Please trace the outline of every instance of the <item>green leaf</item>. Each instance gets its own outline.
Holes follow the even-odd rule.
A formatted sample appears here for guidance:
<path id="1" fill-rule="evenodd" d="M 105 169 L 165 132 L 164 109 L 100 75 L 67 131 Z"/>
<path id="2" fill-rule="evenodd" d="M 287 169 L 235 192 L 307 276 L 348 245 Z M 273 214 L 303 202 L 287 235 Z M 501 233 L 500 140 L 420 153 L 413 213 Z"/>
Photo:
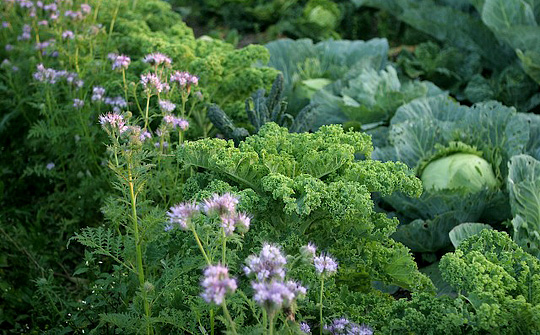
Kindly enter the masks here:
<path id="1" fill-rule="evenodd" d="M 477 234 L 484 229 L 494 229 L 489 225 L 481 223 L 463 223 L 450 230 L 449 237 L 454 247 L 457 248 L 462 241 L 472 236 Z"/>

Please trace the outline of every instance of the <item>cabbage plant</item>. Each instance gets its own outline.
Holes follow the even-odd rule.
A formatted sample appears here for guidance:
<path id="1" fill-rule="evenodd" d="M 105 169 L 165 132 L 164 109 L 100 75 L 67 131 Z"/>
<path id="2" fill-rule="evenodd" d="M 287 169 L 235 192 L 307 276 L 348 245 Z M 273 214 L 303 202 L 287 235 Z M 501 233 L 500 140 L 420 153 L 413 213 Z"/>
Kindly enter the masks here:
<path id="1" fill-rule="evenodd" d="M 407 199 L 399 194 L 384 198 L 383 206 L 390 206 L 403 223 L 393 237 L 409 246 L 414 252 L 433 252 L 451 247 L 448 232 L 462 222 L 478 222 L 497 224 L 511 217 L 508 194 L 505 186 L 508 175 L 508 163 L 513 155 L 529 152 L 537 152 L 539 118 L 533 115 L 517 113 L 514 108 L 504 106 L 496 101 L 480 103 L 470 107 L 464 106 L 444 96 L 417 99 L 399 108 L 391 121 L 388 131 L 388 146 L 376 149 L 373 156 L 380 160 L 402 161 L 414 170 L 423 183 L 424 193 L 419 199 Z"/>
<path id="2" fill-rule="evenodd" d="M 271 42 L 265 45 L 270 53 L 270 60 L 268 66 L 273 67 L 282 72 L 284 76 L 284 95 L 288 101 L 290 113 L 294 116 L 304 107 L 309 104 L 310 100 L 317 91 L 343 78 L 353 77 L 365 68 L 372 68 L 376 70 L 384 68 L 386 64 L 389 47 L 386 39 L 374 39 L 367 41 L 330 40 L 316 43 L 309 39 L 292 40 L 288 39 L 284 39 Z"/>

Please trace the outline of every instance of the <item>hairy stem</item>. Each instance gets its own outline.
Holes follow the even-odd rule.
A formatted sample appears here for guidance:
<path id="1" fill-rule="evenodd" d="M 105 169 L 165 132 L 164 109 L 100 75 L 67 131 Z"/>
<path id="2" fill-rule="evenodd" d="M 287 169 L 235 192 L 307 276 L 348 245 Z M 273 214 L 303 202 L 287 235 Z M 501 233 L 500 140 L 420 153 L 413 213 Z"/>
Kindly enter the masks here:
<path id="1" fill-rule="evenodd" d="M 229 323 L 231 330 L 233 334 L 237 334 L 236 327 L 234 321 L 233 321 L 231 316 L 226 305 L 226 303 L 224 300 L 222 304 L 223 311 Z"/>
<path id="2" fill-rule="evenodd" d="M 323 296 L 324 282 L 324 278 L 325 277 L 321 276 L 321 280 L 320 297 L 319 303 L 320 321 L 320 334 L 322 335 L 323 333 Z"/>

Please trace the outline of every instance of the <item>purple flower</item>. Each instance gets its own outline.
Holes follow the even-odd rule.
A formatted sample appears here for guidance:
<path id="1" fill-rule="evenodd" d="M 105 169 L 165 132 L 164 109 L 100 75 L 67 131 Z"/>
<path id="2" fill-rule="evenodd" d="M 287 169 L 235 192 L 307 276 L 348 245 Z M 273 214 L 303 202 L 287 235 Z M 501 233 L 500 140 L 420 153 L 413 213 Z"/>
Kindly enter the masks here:
<path id="1" fill-rule="evenodd" d="M 83 13 L 80 11 L 75 11 L 67 10 L 64 14 L 65 17 L 68 17 L 72 19 L 73 20 L 82 20 L 84 17 Z"/>
<path id="2" fill-rule="evenodd" d="M 173 103 L 167 100 L 159 100 L 159 106 L 162 112 L 170 113 L 171 112 L 176 108 L 176 105 Z"/>
<path id="3" fill-rule="evenodd" d="M 118 130 L 120 134 L 124 132 L 128 129 L 125 123 L 123 116 L 116 113 L 107 113 L 109 114 L 99 116 L 99 120 L 100 124 L 104 127 L 110 127 L 114 130 Z"/>
<path id="4" fill-rule="evenodd" d="M 5 45 L 5 50 L 9 52 L 10 51 L 12 51 L 14 47 L 12 46 L 14 45 L 8 44 Z"/>
<path id="5" fill-rule="evenodd" d="M 82 13 L 85 14 L 85 15 L 90 13 L 91 11 L 91 6 L 85 3 L 86 4 L 81 4 L 80 8 L 81 8 Z"/>
<path id="6" fill-rule="evenodd" d="M 143 60 L 143 62 L 147 63 L 153 66 L 158 66 L 162 64 L 169 66 L 171 65 L 172 61 L 169 57 L 161 53 L 153 53 L 146 55 Z"/>
<path id="7" fill-rule="evenodd" d="M 168 91 L 170 88 L 168 84 L 166 83 L 162 83 L 160 79 L 156 74 L 152 73 L 147 73 L 149 74 L 145 74 L 141 75 L 141 79 L 140 81 L 143 86 L 143 87 L 147 94 L 155 93 L 159 93 Z"/>
<path id="8" fill-rule="evenodd" d="M 33 78 L 38 81 L 51 84 L 55 84 L 57 81 L 59 77 L 60 79 L 63 75 L 62 71 L 57 71 L 51 68 L 45 68 L 43 64 L 39 64 L 38 66 L 37 64 L 37 70 L 38 71 L 33 74 Z"/>
<path id="9" fill-rule="evenodd" d="M 57 10 L 57 5 L 54 3 L 51 4 L 45 5 L 43 7 L 44 12 L 45 11 L 51 11 L 53 12 Z"/>
<path id="10" fill-rule="evenodd" d="M 112 106 L 114 111 L 118 113 L 123 108 L 127 107 L 127 102 L 120 96 L 118 96 L 113 98 L 109 97 L 106 97 L 104 100 L 105 104 Z"/>
<path id="11" fill-rule="evenodd" d="M 237 288 L 236 280 L 229 278 L 228 268 L 219 264 L 215 266 L 208 266 L 204 272 L 204 278 L 201 284 L 205 291 L 201 295 L 206 302 L 210 303 L 214 303 L 218 305 L 222 304 L 225 298 L 225 295 L 230 292 L 234 292 Z"/>
<path id="12" fill-rule="evenodd" d="M 286 307 L 290 306 L 295 299 L 299 296 L 305 294 L 306 290 L 305 288 L 294 282 L 290 281 L 286 283 L 279 281 L 274 281 L 270 282 L 252 282 L 251 284 L 254 291 L 255 291 L 253 299 L 260 305 L 268 311 L 273 311 L 279 309 L 284 306 Z"/>
<path id="13" fill-rule="evenodd" d="M 307 334 L 311 334 L 311 330 L 308 324 L 304 322 L 302 322 L 299 324 L 300 330 L 301 331 Z"/>
<path id="14" fill-rule="evenodd" d="M 93 89 L 93 91 L 91 99 L 93 101 L 100 101 L 100 102 L 104 100 L 104 96 L 105 92 L 106 92 L 104 88 L 100 86 L 94 86 Z"/>
<path id="15" fill-rule="evenodd" d="M 26 24 L 22 27 L 23 32 L 18 38 L 19 41 L 24 40 L 29 40 L 31 37 L 31 31 L 32 29 L 30 25 Z"/>
<path id="16" fill-rule="evenodd" d="M 191 222 L 192 218 L 200 212 L 198 204 L 185 202 L 170 208 L 170 210 L 167 214 L 169 217 L 169 222 L 172 224 L 178 224 L 182 230 L 187 230 Z"/>
<path id="17" fill-rule="evenodd" d="M 312 243 L 310 242 L 306 245 L 301 247 L 300 249 L 301 255 L 310 260 L 310 261 L 314 259 L 316 255 L 316 246 Z"/>
<path id="18" fill-rule="evenodd" d="M 178 83 L 180 87 L 184 88 L 182 87 L 193 85 L 198 85 L 198 82 L 199 78 L 187 72 L 185 72 L 175 71 L 170 77 L 170 81 Z"/>
<path id="19" fill-rule="evenodd" d="M 276 246 L 266 243 L 265 242 L 259 256 L 251 255 L 246 259 L 246 266 L 244 267 L 244 271 L 247 276 L 254 275 L 258 281 L 262 281 L 276 279 L 283 280 L 285 277 L 285 271 L 284 267 L 287 262 L 286 258 L 282 254 L 280 249 Z"/>
<path id="20" fill-rule="evenodd" d="M 120 69 L 120 70 L 124 69 L 124 70 L 128 68 L 130 64 L 131 60 L 128 56 L 125 55 L 109 54 L 109 60 L 110 58 L 113 62 L 112 66 L 112 70 Z M 114 55 L 114 59 L 112 58 Z"/>
<path id="21" fill-rule="evenodd" d="M 333 335 L 373 335 L 373 330 L 369 326 L 363 325 L 359 325 L 348 320 L 344 318 L 339 318 L 341 319 L 336 319 L 329 325 L 324 326 L 324 329 L 328 331 Z"/>
<path id="22" fill-rule="evenodd" d="M 68 30 L 62 33 L 62 38 L 65 39 L 73 39 L 74 37 L 74 33 L 72 31 Z"/>
<path id="23" fill-rule="evenodd" d="M 230 236 L 237 229 L 242 233 L 248 232 L 250 224 L 250 217 L 244 213 L 235 213 L 233 214 L 226 214 L 221 216 L 221 223 L 222 221 L 221 227 L 224 228 L 226 236 Z"/>
<path id="24" fill-rule="evenodd" d="M 73 107 L 77 109 L 81 109 L 84 105 L 84 101 L 76 98 L 74 99 L 73 100 Z"/>
<path id="25" fill-rule="evenodd" d="M 212 215 L 216 214 L 222 216 L 220 215 L 235 214 L 236 206 L 240 200 L 238 198 L 229 193 L 226 193 L 222 195 L 215 194 L 209 199 L 205 200 L 203 206 L 204 210 L 207 215 Z"/>
<path id="26" fill-rule="evenodd" d="M 142 131 L 139 136 L 140 141 L 143 142 L 147 139 L 151 139 L 152 137 L 151 133 L 147 131 Z"/>
<path id="27" fill-rule="evenodd" d="M 187 130 L 189 126 L 189 122 L 186 120 L 185 119 L 177 118 L 176 123 L 176 124 L 182 131 L 186 131 Z"/>
<path id="28" fill-rule="evenodd" d="M 39 26 L 48 26 L 48 21 L 46 20 L 42 20 L 37 23 Z"/>
<path id="29" fill-rule="evenodd" d="M 319 274 L 323 275 L 327 275 L 329 276 L 335 274 L 337 271 L 338 264 L 337 263 L 334 259 L 326 255 L 322 254 L 318 257 L 315 257 L 313 261 L 314 261 L 314 264 L 315 268 Z"/>
<path id="30" fill-rule="evenodd" d="M 5 28 L 9 28 L 11 25 L 9 22 L 5 21 L 2 22 L 2 27 Z"/>
<path id="31" fill-rule="evenodd" d="M 53 162 L 49 162 L 46 166 L 46 167 L 48 170 L 52 170 L 55 166 L 55 164 Z"/>

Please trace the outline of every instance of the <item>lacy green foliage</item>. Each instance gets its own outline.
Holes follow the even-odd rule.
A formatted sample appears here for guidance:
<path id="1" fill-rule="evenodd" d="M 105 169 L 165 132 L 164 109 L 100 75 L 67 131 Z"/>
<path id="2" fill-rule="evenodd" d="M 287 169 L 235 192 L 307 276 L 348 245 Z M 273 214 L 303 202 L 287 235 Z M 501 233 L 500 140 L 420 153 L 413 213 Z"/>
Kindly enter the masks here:
<path id="1" fill-rule="evenodd" d="M 406 248 L 388 238 L 393 232 L 398 222 L 374 212 L 371 192 L 386 194 L 399 191 L 418 197 L 420 190 L 420 183 L 403 164 L 374 162 L 369 159 L 356 160 L 355 156 L 369 157 L 372 149 L 368 134 L 345 132 L 338 126 L 325 126 L 315 133 L 294 134 L 272 123 L 267 123 L 257 135 L 249 137 L 236 148 L 231 141 L 208 139 L 188 143 L 177 153 L 178 160 L 183 164 L 211 172 L 214 177 L 228 183 L 219 182 L 219 187 L 229 184 L 240 190 L 248 190 L 260 197 L 260 206 L 249 208 L 257 220 L 270 225 L 277 235 L 274 239 L 279 239 L 297 229 L 305 243 L 310 240 L 331 251 L 349 270 L 343 279 L 351 283 L 359 273 L 366 273 L 368 278 L 377 278 L 415 290 L 431 287 L 427 279 L 419 274 Z M 206 175 L 195 175 L 189 183 L 191 190 L 195 190 L 197 183 L 202 190 L 215 188 L 204 180 Z M 344 234 L 351 238 L 343 239 Z"/>
<path id="2" fill-rule="evenodd" d="M 532 157 L 525 155 L 517 155 L 512 157 L 509 164 L 508 188 L 510 195 L 510 202 L 512 209 L 513 218 L 512 223 L 514 232 L 513 237 L 514 241 L 525 250 L 540 258 L 540 214 L 538 210 L 540 207 L 540 162 Z"/>
<path id="3" fill-rule="evenodd" d="M 490 163 L 499 185 L 495 190 L 487 189 L 472 193 L 460 189 L 450 190 L 426 190 L 419 200 L 393 195 L 385 199 L 397 212 L 403 223 L 411 223 L 400 226 L 395 238 L 418 252 L 434 251 L 450 247 L 448 232 L 459 223 L 468 222 L 482 222 L 487 223 L 500 222 L 509 217 L 508 198 L 504 187 L 508 171 L 507 165 L 511 156 L 526 151 L 534 151 L 531 144 L 535 142 L 536 134 L 536 119 L 529 119 L 515 112 L 515 110 L 494 102 L 481 103 L 469 108 L 452 101 L 444 96 L 430 98 L 418 99 L 399 108 L 391 122 L 388 139 L 389 147 L 375 149 L 374 156 L 382 160 L 401 161 L 421 174 L 424 167 L 433 160 L 460 152 L 467 153 L 481 152 L 481 157 Z"/>
<path id="4" fill-rule="evenodd" d="M 265 89 L 261 89 L 254 93 L 245 103 L 245 108 L 248 119 L 256 134 L 266 122 L 273 122 L 283 127 L 287 128 L 292 132 L 302 132 L 310 130 L 313 122 L 316 106 L 311 104 L 305 107 L 294 117 L 286 112 L 287 104 L 283 99 L 283 75 L 278 74 L 267 97 Z M 236 144 L 244 140 L 249 134 L 248 130 L 244 128 L 235 126 L 233 122 L 219 106 L 211 105 L 208 112 L 208 117 L 219 131 L 228 139 L 233 139 Z"/>
<path id="5" fill-rule="evenodd" d="M 265 46 L 269 51 L 271 56 L 268 65 L 281 71 L 284 76 L 284 94 L 288 102 L 290 114 L 295 115 L 308 104 L 314 93 L 325 86 L 340 79 L 355 75 L 364 68 L 369 66 L 377 70 L 382 69 L 386 63 L 388 48 L 388 42 L 384 39 L 373 39 L 369 41 L 335 41 L 331 40 L 314 44 L 310 39 L 303 39 L 294 41 L 285 39 L 269 43 Z M 324 118 L 324 114 L 319 117 Z"/>
<path id="6" fill-rule="evenodd" d="M 413 293 L 411 300 L 401 298 L 391 306 L 387 318 L 388 322 L 384 323 L 381 328 L 381 334 L 403 334 L 405 330 L 409 334 L 417 334 L 436 335 L 469 334 L 475 332 L 470 332 L 467 326 L 467 320 L 463 314 L 462 307 L 454 303 L 450 297 L 435 297 L 431 295 L 423 293 Z"/>
<path id="7" fill-rule="evenodd" d="M 457 7 L 455 2 L 443 2 L 431 0 L 414 1 L 410 0 L 354 0 L 358 6 L 369 6 L 387 11 L 402 21 L 444 43 L 446 52 L 451 52 L 451 47 L 455 47 L 463 51 L 467 61 L 466 65 L 458 64 L 466 70 L 465 86 L 456 92 L 457 98 L 477 102 L 494 99 L 501 101 L 506 104 L 515 106 L 521 111 L 529 111 L 540 104 L 540 96 L 538 92 L 538 65 L 536 60 L 539 49 L 536 6 L 532 3 L 517 0 L 513 1 L 484 0 L 467 2 Z M 445 76 L 457 74 L 451 61 L 445 60 L 443 55 L 436 55 L 434 48 L 429 54 L 419 53 L 413 63 L 414 67 L 425 73 L 427 80 L 430 73 Z M 419 75 L 413 71 L 408 66 L 408 73 L 414 76 Z M 485 70 L 489 70 L 493 75 L 484 77 Z M 481 66 L 478 66 L 478 60 L 474 55 L 481 56 Z M 455 81 L 448 86 L 442 85 L 441 87 L 451 89 Z M 469 71 L 476 68 L 474 74 Z"/>
<path id="8" fill-rule="evenodd" d="M 338 83 L 328 86 L 314 94 L 311 102 L 321 105 L 318 109 L 320 114 L 317 124 L 340 123 L 350 122 L 362 124 L 364 130 L 380 125 L 386 125 L 393 116 L 398 107 L 420 97 L 427 97 L 442 94 L 441 90 L 429 82 L 411 81 L 402 83 L 399 79 L 395 68 L 388 66 L 382 71 L 367 65 L 359 73 L 348 80 L 342 80 Z"/>
<path id="9" fill-rule="evenodd" d="M 492 334 L 532 334 L 540 331 L 539 325 L 540 305 L 540 261 L 517 246 L 506 233 L 487 230 L 462 242 L 454 253 L 445 255 L 441 260 L 440 267 L 444 279 L 461 294 L 457 299 L 470 303 L 466 306 L 469 311 L 466 315 L 468 324 L 480 331 L 486 331 Z"/>

